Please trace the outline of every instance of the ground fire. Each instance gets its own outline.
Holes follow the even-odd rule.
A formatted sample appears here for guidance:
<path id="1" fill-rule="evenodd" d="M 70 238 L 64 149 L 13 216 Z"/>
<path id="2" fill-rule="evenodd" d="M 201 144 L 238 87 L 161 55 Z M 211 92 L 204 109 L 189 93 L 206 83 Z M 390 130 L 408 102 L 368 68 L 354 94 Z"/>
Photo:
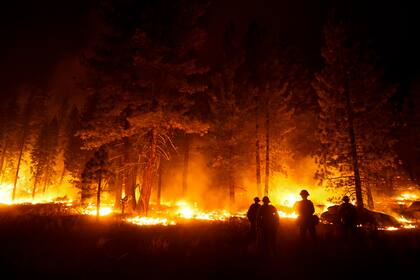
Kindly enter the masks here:
<path id="1" fill-rule="evenodd" d="M 0 270 L 12 279 L 135 279 L 246 279 L 250 278 L 315 279 L 341 278 L 361 279 L 371 274 L 373 279 L 405 278 L 420 261 L 420 66 L 418 10 L 406 3 L 387 4 L 383 1 L 241 0 L 61 0 L 6 1 L 2 7 L 0 62 Z"/>

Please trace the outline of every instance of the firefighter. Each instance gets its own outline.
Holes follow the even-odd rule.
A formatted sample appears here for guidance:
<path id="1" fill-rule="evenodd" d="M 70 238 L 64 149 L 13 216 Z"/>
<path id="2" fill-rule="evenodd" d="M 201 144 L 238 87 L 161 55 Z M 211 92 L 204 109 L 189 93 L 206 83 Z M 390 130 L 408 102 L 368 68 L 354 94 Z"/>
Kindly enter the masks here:
<path id="1" fill-rule="evenodd" d="M 312 201 L 308 200 L 309 192 L 306 190 L 302 190 L 300 193 L 302 200 L 297 202 L 294 207 L 298 215 L 297 222 L 300 232 L 300 237 L 305 240 L 308 231 L 311 236 L 313 240 L 316 236 L 316 231 L 315 227 L 317 223 L 317 216 L 314 215 L 315 210 Z"/>
<path id="2" fill-rule="evenodd" d="M 263 200 L 263 205 L 259 209 L 257 215 L 257 229 L 259 237 L 259 244 L 264 254 L 271 256 L 275 255 L 276 249 L 277 230 L 279 225 L 279 216 L 277 210 L 274 206 L 270 204 L 270 199 L 266 196 L 264 196 L 262 202 Z"/>
<path id="3" fill-rule="evenodd" d="M 344 237 L 347 239 L 350 234 L 354 236 L 356 232 L 357 224 L 357 212 L 356 208 L 352 203 L 351 205 L 350 200 L 348 196 L 347 195 L 342 198 L 343 203 L 339 206 L 338 211 L 338 216 L 343 232 Z"/>
<path id="4" fill-rule="evenodd" d="M 254 203 L 250 205 L 250 206 L 247 212 L 247 217 L 250 223 L 250 238 L 253 240 L 257 239 L 256 238 L 256 221 L 257 213 L 261 205 L 259 204 L 260 200 L 258 197 L 255 197 L 254 199 Z"/>

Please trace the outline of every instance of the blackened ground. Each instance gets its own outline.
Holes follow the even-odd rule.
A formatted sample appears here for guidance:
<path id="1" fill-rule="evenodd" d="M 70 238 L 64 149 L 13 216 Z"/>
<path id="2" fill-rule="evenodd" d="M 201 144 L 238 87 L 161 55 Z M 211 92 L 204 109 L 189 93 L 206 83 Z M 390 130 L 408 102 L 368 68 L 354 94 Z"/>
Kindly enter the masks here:
<path id="1" fill-rule="evenodd" d="M 71 215 L 49 215 L 21 214 L 3 208 L 0 212 L 0 279 L 181 279 L 250 279 L 255 278 L 286 279 L 364 279 L 368 277 L 387 279 L 418 274 L 418 268 L 420 264 L 420 230 L 409 230 L 389 232 L 382 231 L 360 232 L 358 237 L 351 241 L 344 241 L 332 226 L 319 225 L 317 241 L 299 242 L 296 226 L 293 221 L 283 219 L 279 230 L 277 255 L 270 258 L 262 257 L 247 237 L 248 224 L 242 220 L 234 220 L 230 222 L 196 222 L 168 227 L 160 226 L 141 227 L 124 223 L 115 218 L 107 218 L 97 223 L 94 217 Z"/>

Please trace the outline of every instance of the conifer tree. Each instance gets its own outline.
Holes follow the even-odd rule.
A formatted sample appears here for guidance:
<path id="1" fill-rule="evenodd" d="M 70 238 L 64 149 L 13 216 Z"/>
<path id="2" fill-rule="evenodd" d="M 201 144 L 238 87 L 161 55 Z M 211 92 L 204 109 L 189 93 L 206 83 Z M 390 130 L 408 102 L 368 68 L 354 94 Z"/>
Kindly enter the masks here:
<path id="1" fill-rule="evenodd" d="M 369 194 L 370 190 L 361 184 L 368 179 L 370 173 L 379 166 L 383 168 L 392 166 L 394 161 L 392 150 L 393 141 L 389 136 L 390 123 L 389 112 L 389 99 L 395 91 L 395 87 L 386 85 L 381 79 L 382 73 L 377 67 L 375 57 L 368 50 L 343 23 L 335 23 L 331 20 L 324 29 L 325 43 L 322 53 L 325 64 L 324 68 L 316 74 L 316 78 L 313 84 L 317 95 L 320 112 L 318 134 L 321 146 L 318 152 L 318 159 L 319 169 L 317 176 L 322 180 L 327 180 L 331 186 L 346 187 L 347 192 L 355 194 L 358 207 L 363 208 L 364 204 L 363 193 Z"/>

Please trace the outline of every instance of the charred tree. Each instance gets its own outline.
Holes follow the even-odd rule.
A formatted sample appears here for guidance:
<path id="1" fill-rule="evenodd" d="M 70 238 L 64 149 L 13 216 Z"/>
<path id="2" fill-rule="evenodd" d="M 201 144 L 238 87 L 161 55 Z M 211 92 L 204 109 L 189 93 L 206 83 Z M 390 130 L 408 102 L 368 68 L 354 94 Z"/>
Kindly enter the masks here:
<path id="1" fill-rule="evenodd" d="M 147 215 L 150 198 L 156 171 L 157 163 L 158 160 L 157 155 L 157 143 L 156 132 L 153 128 L 149 133 L 149 144 L 146 162 L 143 172 L 143 178 L 139 201 L 138 204 L 138 209 L 139 213 Z"/>
<path id="2" fill-rule="evenodd" d="M 318 163 L 320 168 L 317 173 L 322 182 L 328 182 L 327 186 L 335 188 L 344 188 L 342 192 L 355 193 L 357 206 L 361 208 L 365 207 L 363 193 L 368 194 L 369 205 L 373 206 L 372 193 L 367 182 L 374 181 L 379 177 L 385 177 L 388 169 L 392 169 L 395 164 L 395 155 L 393 147 L 394 140 L 389 132 L 392 126 L 390 99 L 395 91 L 395 86 L 386 84 L 382 79 L 382 72 L 376 67 L 376 57 L 359 39 L 358 34 L 351 32 L 347 25 L 330 19 L 324 30 L 325 44 L 322 53 L 325 63 L 324 69 L 316 74 L 316 78 L 313 84 L 318 100 L 319 112 L 317 137 L 320 143 L 320 149 L 318 153 Z M 380 190 L 379 184 L 376 188 Z"/>
<path id="3" fill-rule="evenodd" d="M 162 189 L 163 171 L 163 166 L 162 162 L 160 162 L 158 172 L 158 176 L 157 193 L 157 205 L 160 206 L 161 204 L 161 197 Z"/>
<path id="4" fill-rule="evenodd" d="M 265 123 L 265 127 L 266 131 L 265 132 L 266 148 L 265 152 L 266 156 L 265 161 L 265 180 L 264 195 L 268 197 L 269 191 L 269 186 L 270 166 L 270 110 L 268 98 L 266 102 Z"/>
<path id="5" fill-rule="evenodd" d="M 17 184 L 19 178 L 19 174 L 21 166 L 22 159 L 24 152 L 25 146 L 34 127 L 38 125 L 39 120 L 43 117 L 45 101 L 45 92 L 40 89 L 31 89 L 22 113 L 21 120 L 21 125 L 20 134 L 18 138 L 18 157 L 15 175 L 14 177 L 12 195 L 12 201 L 15 200 Z"/>
<path id="6" fill-rule="evenodd" d="M 256 169 L 256 182 L 257 194 L 260 198 L 262 193 L 261 188 L 261 163 L 260 150 L 260 146 L 259 133 L 260 135 L 259 128 L 259 105 L 258 107 L 259 102 L 259 98 L 257 94 L 255 96 L 255 105 L 256 103 L 255 112 L 255 149 Z"/>
<path id="7" fill-rule="evenodd" d="M 190 153 L 191 141 L 190 137 L 187 133 L 185 139 L 184 157 L 183 164 L 182 184 L 182 196 L 185 198 L 187 194 L 188 188 L 188 173 L 190 157 Z"/>

